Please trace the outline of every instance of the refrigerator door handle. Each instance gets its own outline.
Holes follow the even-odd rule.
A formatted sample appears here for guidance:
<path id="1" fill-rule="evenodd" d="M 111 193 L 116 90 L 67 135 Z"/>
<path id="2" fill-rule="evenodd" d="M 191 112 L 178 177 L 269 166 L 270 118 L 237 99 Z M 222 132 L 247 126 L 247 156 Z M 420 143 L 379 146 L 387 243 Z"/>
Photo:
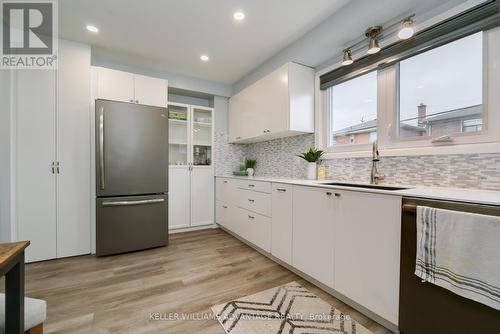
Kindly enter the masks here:
<path id="1" fill-rule="evenodd" d="M 165 202 L 165 199 L 161 198 L 157 198 L 159 199 L 140 200 L 134 201 L 124 201 L 102 202 L 102 206 L 130 206 L 137 205 L 152 204 Z"/>
<path id="2" fill-rule="evenodd" d="M 100 189 L 103 190 L 105 189 L 105 181 L 104 160 L 104 108 L 100 106 L 99 111 L 99 131 L 98 135 L 99 147 L 99 163 L 100 183 Z"/>

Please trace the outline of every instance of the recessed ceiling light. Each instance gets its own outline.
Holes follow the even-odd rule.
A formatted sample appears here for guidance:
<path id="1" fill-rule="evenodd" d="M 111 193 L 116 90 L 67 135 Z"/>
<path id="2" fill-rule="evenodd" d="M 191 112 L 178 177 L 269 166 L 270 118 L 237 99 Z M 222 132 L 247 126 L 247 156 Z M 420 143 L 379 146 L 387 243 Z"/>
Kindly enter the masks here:
<path id="1" fill-rule="evenodd" d="M 207 55 L 201 55 L 200 58 L 200 60 L 204 62 L 208 62 L 209 60 L 209 56 Z"/>
<path id="2" fill-rule="evenodd" d="M 87 25 L 86 28 L 89 31 L 95 33 L 97 33 L 99 30 L 96 26 L 92 25 Z"/>
<path id="3" fill-rule="evenodd" d="M 245 16 L 245 13 L 242 11 L 236 11 L 233 15 L 233 17 L 236 21 L 240 21 L 244 20 Z"/>

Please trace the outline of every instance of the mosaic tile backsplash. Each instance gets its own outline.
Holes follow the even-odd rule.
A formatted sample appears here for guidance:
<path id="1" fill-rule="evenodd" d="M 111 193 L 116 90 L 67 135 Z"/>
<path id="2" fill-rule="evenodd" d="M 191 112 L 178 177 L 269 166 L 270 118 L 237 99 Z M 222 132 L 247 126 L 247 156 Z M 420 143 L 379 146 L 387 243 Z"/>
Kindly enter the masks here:
<path id="1" fill-rule="evenodd" d="M 500 190 L 500 153 L 486 154 L 443 155 L 381 157 L 379 171 L 385 175 L 384 183 L 430 186 Z M 305 178 L 306 170 L 306 162 L 295 155 L 314 145 L 314 135 L 309 134 L 257 143 L 243 145 L 227 143 L 227 134 L 219 132 L 216 136 L 216 175 L 228 175 L 242 163 L 245 157 L 257 160 L 256 175 L 263 176 L 300 179 Z M 351 158 L 323 160 L 328 170 L 328 178 L 342 181 L 369 182 L 370 176 L 371 158 Z"/>

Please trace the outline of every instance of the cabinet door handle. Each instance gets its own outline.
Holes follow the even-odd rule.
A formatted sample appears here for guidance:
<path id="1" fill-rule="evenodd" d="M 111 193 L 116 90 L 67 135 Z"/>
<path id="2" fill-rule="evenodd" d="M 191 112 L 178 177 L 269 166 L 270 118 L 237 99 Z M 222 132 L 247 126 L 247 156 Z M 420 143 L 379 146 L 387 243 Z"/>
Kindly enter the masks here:
<path id="1" fill-rule="evenodd" d="M 248 215 L 248 218 L 251 219 L 255 219 L 255 217 L 250 215 Z"/>
<path id="2" fill-rule="evenodd" d="M 338 198 L 342 196 L 341 195 L 340 193 L 335 193 L 334 196 Z"/>
<path id="3" fill-rule="evenodd" d="M 225 209 L 229 208 L 225 205 L 221 206 Z"/>
<path id="4" fill-rule="evenodd" d="M 134 100 L 136 101 L 134 102 L 138 104 L 139 102 L 139 100 Z"/>
<path id="5" fill-rule="evenodd" d="M 331 196 L 332 194 L 332 192 L 326 192 L 327 197 L 328 196 Z"/>
<path id="6" fill-rule="evenodd" d="M 254 202 L 256 201 L 253 199 L 248 199 L 248 201 L 253 203 Z"/>
<path id="7" fill-rule="evenodd" d="M 227 184 L 229 182 L 226 180 L 224 180 L 223 183 Z"/>
<path id="8" fill-rule="evenodd" d="M 286 192 L 286 189 L 281 188 L 277 188 L 277 191 L 282 192 Z"/>
<path id="9" fill-rule="evenodd" d="M 132 103 L 135 101 L 132 99 L 130 99 L 129 102 Z"/>
<path id="10" fill-rule="evenodd" d="M 254 186 L 256 185 L 252 184 L 247 185 L 250 187 L 256 187 Z"/>
<path id="11" fill-rule="evenodd" d="M 55 174 L 55 162 L 52 162 L 51 165 L 51 170 L 52 174 Z"/>
<path id="12" fill-rule="evenodd" d="M 58 161 L 55 163 L 56 169 L 56 174 L 60 174 L 60 163 Z"/>

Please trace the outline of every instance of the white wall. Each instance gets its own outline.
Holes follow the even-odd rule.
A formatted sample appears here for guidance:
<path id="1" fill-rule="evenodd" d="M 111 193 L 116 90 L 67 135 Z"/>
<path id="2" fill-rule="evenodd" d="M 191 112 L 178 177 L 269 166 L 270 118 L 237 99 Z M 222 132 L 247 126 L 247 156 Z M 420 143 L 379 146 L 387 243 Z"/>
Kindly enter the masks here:
<path id="1" fill-rule="evenodd" d="M 0 242 L 7 242 L 11 240 L 10 223 L 10 171 L 10 151 L 10 94 L 11 89 L 10 76 L 10 72 L 5 70 L 0 70 Z"/>
<path id="2" fill-rule="evenodd" d="M 216 122 L 215 127 L 215 132 L 222 132 L 227 133 L 228 129 L 228 111 L 229 103 L 228 98 L 219 96 L 214 96 L 212 104 L 215 110 L 215 118 Z"/>
<path id="3" fill-rule="evenodd" d="M 169 87 L 208 94 L 228 97 L 232 95 L 232 86 L 225 84 L 183 75 L 165 70 L 141 67 L 133 65 L 122 63 L 113 59 L 113 55 L 104 55 L 100 52 L 98 56 L 92 52 L 92 65 L 105 67 L 113 69 L 125 71 L 143 75 L 156 77 L 166 79 L 169 81 Z"/>
<path id="4" fill-rule="evenodd" d="M 467 1 L 464 0 L 400 0 L 396 1 L 390 0 L 367 1 L 363 0 L 352 0 L 347 4 L 313 29 L 266 61 L 250 73 L 245 76 L 233 85 L 233 94 L 235 94 L 276 69 L 287 62 L 292 61 L 306 65 L 320 70 L 340 61 L 341 51 L 346 47 L 352 45 L 353 41 L 361 38 L 365 29 L 370 26 L 384 24 L 400 19 L 405 15 L 416 13 L 417 23 L 442 13 Z M 483 0 L 472 0 L 467 2 L 475 2 Z"/>

